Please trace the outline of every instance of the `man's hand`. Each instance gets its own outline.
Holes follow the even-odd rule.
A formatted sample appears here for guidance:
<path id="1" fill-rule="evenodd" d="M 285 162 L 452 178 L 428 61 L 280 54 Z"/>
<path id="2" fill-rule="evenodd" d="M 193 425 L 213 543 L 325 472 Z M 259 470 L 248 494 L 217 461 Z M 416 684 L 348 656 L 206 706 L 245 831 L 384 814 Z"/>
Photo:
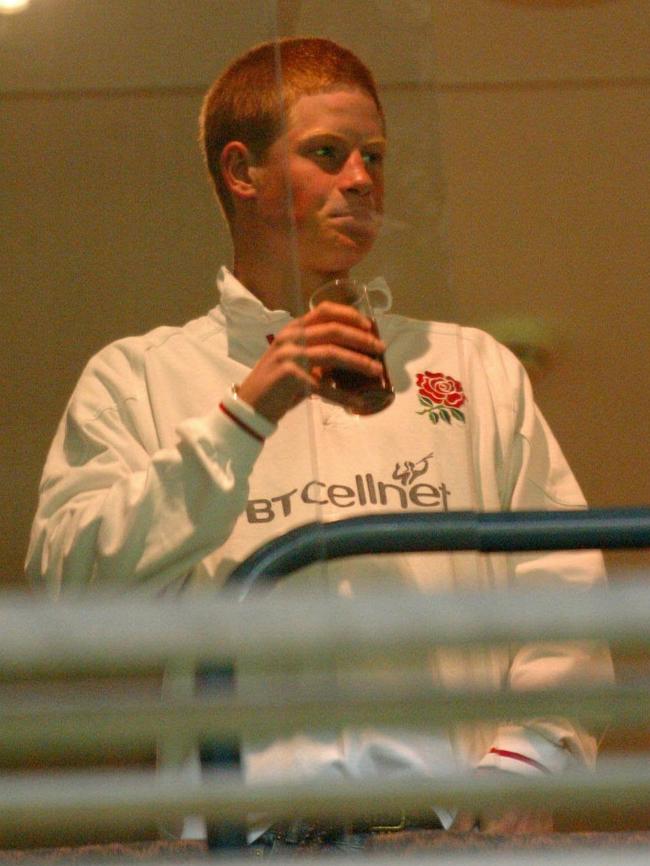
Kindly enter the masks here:
<path id="1" fill-rule="evenodd" d="M 310 393 L 318 393 L 322 370 L 337 367 L 348 369 L 375 378 L 382 374 L 381 363 L 373 358 L 385 350 L 384 343 L 373 335 L 369 320 L 350 306 L 324 302 L 313 310 L 292 322 L 276 335 L 274 341 L 238 389 L 239 397 L 272 422 L 278 422 L 285 413 Z"/>
<path id="2" fill-rule="evenodd" d="M 525 834 L 536 835 L 549 833 L 553 831 L 553 825 L 552 812 L 544 809 L 512 809 L 500 810 L 497 805 L 493 809 L 476 812 L 461 811 L 457 815 L 449 829 L 453 832 L 469 832 L 473 830 L 492 835 L 502 835 Z M 477 775 L 491 774 L 510 775 L 499 769 L 490 767 L 477 769 Z"/>
<path id="3" fill-rule="evenodd" d="M 499 814 L 495 813 L 485 814 L 462 812 L 458 814 L 449 829 L 454 832 L 468 832 L 475 830 L 491 835 L 500 835 L 523 834 L 537 835 L 549 833 L 553 830 L 552 814 L 544 810 L 527 811 L 521 810 L 507 810 Z"/>

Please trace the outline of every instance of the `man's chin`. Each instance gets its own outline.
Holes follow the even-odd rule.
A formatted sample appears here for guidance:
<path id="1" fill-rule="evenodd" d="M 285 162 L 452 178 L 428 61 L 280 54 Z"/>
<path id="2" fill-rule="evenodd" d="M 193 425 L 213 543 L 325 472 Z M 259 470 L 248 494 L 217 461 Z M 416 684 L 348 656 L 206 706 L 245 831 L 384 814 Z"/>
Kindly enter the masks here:
<path id="1" fill-rule="evenodd" d="M 332 279 L 338 276 L 346 274 L 363 260 L 366 254 L 359 253 L 354 255 L 349 254 L 332 257 L 322 258 L 307 265 L 303 270 L 309 270 L 322 275 L 329 275 L 328 278 Z"/>
<path id="2" fill-rule="evenodd" d="M 326 265 L 326 270 L 334 272 L 346 271 L 353 267 L 363 260 L 370 251 L 374 243 L 375 237 L 368 234 L 363 235 L 338 233 L 331 243 L 327 245 L 328 249 L 327 253 L 321 248 L 317 257 Z"/>

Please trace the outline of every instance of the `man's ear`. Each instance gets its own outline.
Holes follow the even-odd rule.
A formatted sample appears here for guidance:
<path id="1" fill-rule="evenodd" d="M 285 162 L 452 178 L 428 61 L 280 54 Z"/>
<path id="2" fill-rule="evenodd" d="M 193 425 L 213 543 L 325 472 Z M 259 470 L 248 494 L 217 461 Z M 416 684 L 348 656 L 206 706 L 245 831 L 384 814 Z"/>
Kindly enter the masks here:
<path id="1" fill-rule="evenodd" d="M 233 196 L 237 198 L 249 200 L 255 198 L 257 191 L 255 180 L 256 173 L 251 152 L 246 145 L 238 141 L 231 141 L 223 148 L 220 158 L 220 167 L 224 181 Z"/>

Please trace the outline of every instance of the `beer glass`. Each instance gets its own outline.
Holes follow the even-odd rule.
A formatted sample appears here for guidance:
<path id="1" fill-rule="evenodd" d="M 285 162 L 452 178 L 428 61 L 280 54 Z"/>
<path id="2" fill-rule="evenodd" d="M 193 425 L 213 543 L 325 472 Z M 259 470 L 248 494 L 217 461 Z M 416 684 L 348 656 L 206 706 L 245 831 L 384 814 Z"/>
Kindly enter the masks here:
<path id="1" fill-rule="evenodd" d="M 371 377 L 349 369 L 333 368 L 324 371 L 321 381 L 321 392 L 324 397 L 342 405 L 351 414 L 370 415 L 378 412 L 390 405 L 395 397 L 383 355 L 373 356 L 382 364 L 382 374 L 377 377 Z M 373 334 L 379 336 L 377 325 L 368 287 L 360 281 L 350 278 L 339 278 L 325 284 L 317 289 L 310 298 L 310 309 L 314 308 L 325 301 L 349 305 L 353 307 L 370 320 Z M 371 291 L 384 294 L 382 289 L 373 287 Z"/>

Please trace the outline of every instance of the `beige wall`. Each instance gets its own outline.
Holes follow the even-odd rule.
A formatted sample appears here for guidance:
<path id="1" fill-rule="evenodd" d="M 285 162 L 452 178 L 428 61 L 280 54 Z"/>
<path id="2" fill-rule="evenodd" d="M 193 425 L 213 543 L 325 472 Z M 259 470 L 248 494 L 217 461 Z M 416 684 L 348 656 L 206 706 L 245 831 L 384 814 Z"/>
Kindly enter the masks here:
<path id="1" fill-rule="evenodd" d="M 555 341 L 552 370 L 537 387 L 538 397 L 593 505 L 646 504 L 650 497 L 650 460 L 643 433 L 650 418 L 645 384 L 648 380 L 646 339 L 650 329 L 648 245 L 650 238 L 650 173 L 647 156 L 650 147 L 649 70 L 650 5 L 642 3 L 612 3 L 567 14 L 552 10 L 515 16 L 510 30 L 504 21 L 509 10 L 502 4 L 491 28 L 479 26 L 479 16 L 497 3 L 453 3 L 457 15 L 445 46 L 457 82 L 474 77 L 475 84 L 443 87 L 440 96 L 442 151 L 449 192 L 448 205 L 452 276 L 458 289 L 462 318 L 486 323 L 501 314 L 527 313 L 547 322 Z M 450 34 L 463 32 L 461 7 L 474 13 L 465 22 L 466 43 Z"/>
<path id="2" fill-rule="evenodd" d="M 484 325 L 506 317 L 528 315 L 540 320 L 551 335 L 553 367 L 537 387 L 538 398 L 594 505 L 647 503 L 650 463 L 644 433 L 650 422 L 647 396 L 648 272 L 650 153 L 650 4 L 643 0 L 555 5 L 484 0 L 340 0 L 336 2 L 279 3 L 284 22 L 298 31 L 331 35 L 356 48 L 378 72 L 388 110 L 391 139 L 387 233 L 368 270 L 382 269 L 393 283 L 401 310 L 412 314 Z M 214 73 L 242 48 L 272 33 L 272 4 L 249 0 L 185 0 L 180 4 L 151 0 L 40 0 L 25 14 L 0 21 L 0 229 L 3 317 L 2 368 L 1 580 L 23 586 L 21 568 L 41 464 L 58 419 L 86 358 L 109 340 L 159 324 L 180 322 L 212 305 L 216 267 L 229 253 L 225 230 L 216 215 L 195 144 L 199 99 Z M 623 555 L 617 566 L 636 561 Z"/>

